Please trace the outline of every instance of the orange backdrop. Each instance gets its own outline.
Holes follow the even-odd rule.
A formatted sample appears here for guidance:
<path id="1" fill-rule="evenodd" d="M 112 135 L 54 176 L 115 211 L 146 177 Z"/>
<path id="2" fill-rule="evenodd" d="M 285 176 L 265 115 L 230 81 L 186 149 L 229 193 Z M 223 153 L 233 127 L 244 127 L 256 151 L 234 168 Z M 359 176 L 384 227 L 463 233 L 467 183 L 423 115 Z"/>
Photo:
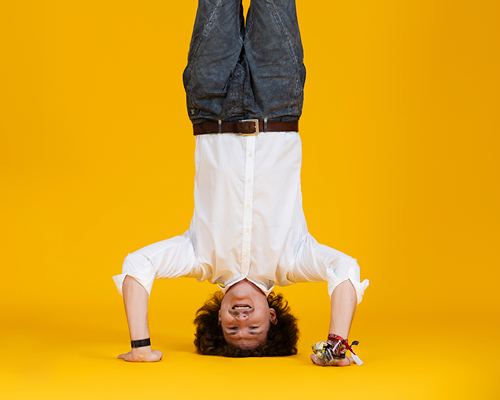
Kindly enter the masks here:
<path id="1" fill-rule="evenodd" d="M 480 349 L 498 355 L 498 325 L 498 301 L 495 285 L 500 276 L 496 255 L 499 219 L 499 6 L 497 1 L 429 0 L 355 2 L 297 1 L 307 72 L 304 109 L 301 126 L 304 154 L 302 177 L 304 208 L 310 232 L 321 242 L 355 257 L 371 283 L 357 311 L 351 337 L 361 341 L 359 352 L 366 365 L 343 373 L 348 384 L 335 390 L 365 397 L 424 398 L 481 394 L 490 399 L 500 392 L 491 378 L 493 357 L 480 360 L 474 370 L 462 357 L 479 356 Z M 7 384 L 2 387 L 10 396 L 86 398 L 92 393 L 107 398 L 164 393 L 151 382 L 140 388 L 130 382 L 137 372 L 146 379 L 152 373 L 113 359 L 128 348 L 128 334 L 122 302 L 110 277 L 119 273 L 126 254 L 154 242 L 180 234 L 188 228 L 193 209 L 194 141 L 186 111 L 182 80 L 197 1 L 6 1 L 0 3 L 0 95 L 2 251 L 1 332 L 7 364 L 0 368 Z M 271 392 L 299 398 L 311 390 L 311 381 L 340 373 L 308 365 L 309 345 L 327 334 L 329 308 L 326 284 L 303 284 L 283 289 L 301 322 L 302 334 L 299 356 L 282 360 L 224 360 L 193 355 L 191 321 L 197 308 L 215 287 L 186 279 L 155 282 L 150 307 L 151 333 L 166 359 L 155 366 L 171 377 L 172 398 L 220 395 L 209 373 L 202 372 L 200 387 L 192 388 L 188 377 L 193 364 L 229 372 L 238 367 L 247 372 L 269 368 L 269 375 L 254 376 L 255 382 L 274 376 Z M 179 359 L 191 361 L 176 368 Z"/>

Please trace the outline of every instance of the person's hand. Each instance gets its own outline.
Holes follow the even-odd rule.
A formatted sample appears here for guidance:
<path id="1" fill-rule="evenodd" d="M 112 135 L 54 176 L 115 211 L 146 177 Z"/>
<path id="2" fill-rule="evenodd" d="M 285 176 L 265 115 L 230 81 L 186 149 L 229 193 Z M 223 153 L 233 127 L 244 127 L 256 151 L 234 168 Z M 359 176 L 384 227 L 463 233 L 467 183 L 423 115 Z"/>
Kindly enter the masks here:
<path id="1" fill-rule="evenodd" d="M 346 356 L 343 358 L 334 358 L 330 344 L 326 342 L 321 341 L 312 346 L 313 354 L 310 355 L 311 360 L 314 364 L 322 366 L 348 366 L 356 363 L 352 357 Z"/>
<path id="2" fill-rule="evenodd" d="M 146 346 L 144 347 L 134 348 L 130 351 L 126 353 L 120 355 L 116 358 L 131 362 L 156 362 L 162 360 L 162 353 L 157 350 L 152 350 L 150 346 Z"/>
<path id="3" fill-rule="evenodd" d="M 311 354 L 310 357 L 313 363 L 317 365 L 324 366 L 348 366 L 352 364 L 356 364 L 352 357 L 347 356 L 343 359 L 335 359 L 331 362 L 324 358 L 317 357 L 316 354 Z"/>

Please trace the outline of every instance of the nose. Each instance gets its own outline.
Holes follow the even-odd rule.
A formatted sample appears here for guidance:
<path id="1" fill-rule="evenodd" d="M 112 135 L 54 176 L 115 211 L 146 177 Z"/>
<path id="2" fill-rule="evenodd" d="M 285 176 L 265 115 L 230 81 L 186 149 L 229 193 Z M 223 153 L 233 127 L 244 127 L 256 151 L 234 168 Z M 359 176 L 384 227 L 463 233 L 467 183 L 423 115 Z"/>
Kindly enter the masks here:
<path id="1" fill-rule="evenodd" d="M 248 319 L 248 315 L 245 313 L 238 313 L 235 317 L 236 319 L 240 321 L 244 321 L 244 320 Z"/>

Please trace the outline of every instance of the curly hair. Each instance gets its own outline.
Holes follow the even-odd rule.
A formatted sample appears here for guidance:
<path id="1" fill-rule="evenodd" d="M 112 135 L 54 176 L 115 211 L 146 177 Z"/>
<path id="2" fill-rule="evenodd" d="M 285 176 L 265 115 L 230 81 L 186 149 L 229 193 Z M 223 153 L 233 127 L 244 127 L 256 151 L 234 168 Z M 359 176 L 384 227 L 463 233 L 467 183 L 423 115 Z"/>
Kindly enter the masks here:
<path id="1" fill-rule="evenodd" d="M 218 315 L 224 295 L 221 291 L 217 291 L 211 296 L 197 312 L 194 322 L 196 329 L 194 344 L 198 353 L 204 355 L 215 355 L 229 357 L 253 357 L 276 356 L 285 356 L 297 354 L 297 344 L 299 333 L 297 325 L 297 319 L 292 314 L 287 302 L 281 294 L 270 293 L 267 298 L 269 306 L 275 310 L 277 318 L 277 324 L 271 324 L 267 334 L 267 339 L 265 343 L 252 350 L 239 348 L 226 342 L 223 333 L 222 328 L 218 320 Z"/>

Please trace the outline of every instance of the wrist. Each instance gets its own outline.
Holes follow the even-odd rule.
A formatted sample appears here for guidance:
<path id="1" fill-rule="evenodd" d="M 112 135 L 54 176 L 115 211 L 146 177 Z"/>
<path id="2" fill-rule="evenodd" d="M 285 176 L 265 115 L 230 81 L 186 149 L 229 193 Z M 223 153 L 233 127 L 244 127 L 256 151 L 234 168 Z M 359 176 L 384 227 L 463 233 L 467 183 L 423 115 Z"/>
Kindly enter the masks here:
<path id="1" fill-rule="evenodd" d="M 152 351 L 152 350 L 151 346 L 145 346 L 137 348 L 133 348 L 130 350 L 134 353 L 135 352 L 143 352 Z"/>
<path id="2" fill-rule="evenodd" d="M 344 339 L 342 336 L 336 334 L 330 333 L 328 336 L 327 341 L 330 342 L 338 341 L 342 342 L 347 341 L 347 338 Z"/>
<path id="3" fill-rule="evenodd" d="M 132 349 L 139 348 L 147 347 L 151 348 L 151 343 L 150 338 L 144 338 L 146 339 L 135 340 L 131 340 L 131 345 Z"/>

